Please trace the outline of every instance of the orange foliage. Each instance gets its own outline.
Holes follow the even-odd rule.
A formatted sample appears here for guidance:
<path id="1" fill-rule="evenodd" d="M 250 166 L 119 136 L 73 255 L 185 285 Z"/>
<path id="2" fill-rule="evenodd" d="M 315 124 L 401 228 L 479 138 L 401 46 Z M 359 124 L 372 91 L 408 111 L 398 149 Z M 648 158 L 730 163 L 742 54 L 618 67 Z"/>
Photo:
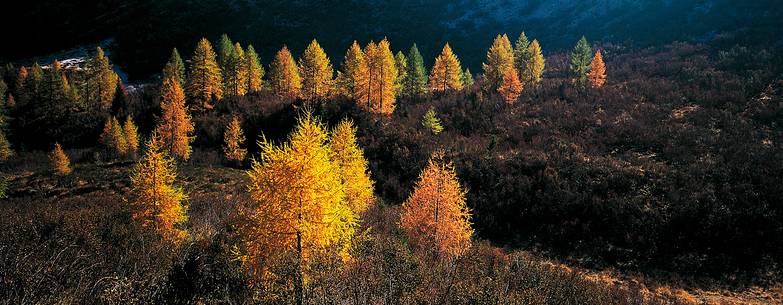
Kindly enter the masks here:
<path id="1" fill-rule="evenodd" d="M 497 90 L 502 96 L 506 102 L 510 104 L 515 102 L 521 94 L 523 89 L 523 85 L 519 79 L 517 73 L 516 69 L 508 69 L 503 77 L 500 87 Z"/>
<path id="2" fill-rule="evenodd" d="M 606 80 L 606 73 L 605 66 L 604 62 L 602 58 L 602 54 L 599 49 L 595 54 L 590 66 L 590 70 L 588 73 L 588 79 L 590 83 L 593 88 L 600 88 L 605 84 Z"/>

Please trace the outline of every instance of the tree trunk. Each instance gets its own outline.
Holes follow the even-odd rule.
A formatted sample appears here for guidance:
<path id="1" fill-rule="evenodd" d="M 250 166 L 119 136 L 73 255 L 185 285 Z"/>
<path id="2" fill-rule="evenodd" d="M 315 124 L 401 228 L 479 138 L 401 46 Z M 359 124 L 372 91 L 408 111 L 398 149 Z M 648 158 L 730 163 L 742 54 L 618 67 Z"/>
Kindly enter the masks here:
<path id="1" fill-rule="evenodd" d="M 297 253 L 296 266 L 297 270 L 296 271 L 294 287 L 295 291 L 295 299 L 297 305 L 303 305 L 303 285 L 302 262 L 302 251 L 301 236 L 301 232 L 297 231 L 296 235 L 297 241 Z"/>

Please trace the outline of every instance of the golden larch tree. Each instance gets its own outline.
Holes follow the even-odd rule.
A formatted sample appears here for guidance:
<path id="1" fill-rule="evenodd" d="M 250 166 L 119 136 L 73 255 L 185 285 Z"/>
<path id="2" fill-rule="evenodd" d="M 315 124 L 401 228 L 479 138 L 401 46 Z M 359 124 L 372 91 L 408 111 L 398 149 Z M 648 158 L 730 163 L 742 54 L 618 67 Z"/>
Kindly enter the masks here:
<path id="1" fill-rule="evenodd" d="M 245 137 L 239 120 L 235 115 L 224 131 L 224 142 L 223 149 L 224 155 L 229 162 L 241 163 L 244 159 L 248 150 L 241 147 L 245 142 Z"/>
<path id="2" fill-rule="evenodd" d="M 369 74 L 364 52 L 355 40 L 347 51 L 343 60 L 337 80 L 338 91 L 345 96 L 351 98 L 358 103 L 362 103 L 367 100 Z"/>
<path id="3" fill-rule="evenodd" d="M 185 98 L 184 93 L 179 85 L 179 82 L 172 78 L 164 80 L 161 90 L 161 105 L 162 113 L 155 131 L 160 137 L 163 146 L 171 155 L 187 160 L 191 153 L 191 148 L 190 143 L 194 140 L 193 133 L 195 129 L 188 111 L 185 105 Z"/>
<path id="4" fill-rule="evenodd" d="M 255 161 L 248 173 L 250 180 L 251 207 L 242 213 L 246 220 L 241 227 L 245 241 L 244 245 L 246 252 L 243 261 L 256 272 L 264 272 L 263 262 L 274 261 L 289 254 L 296 255 L 297 269 L 294 285 L 297 303 L 302 304 L 303 277 L 304 267 L 308 265 L 309 258 L 327 249 L 347 244 L 353 236 L 356 225 L 356 217 L 347 204 L 339 168 L 331 159 L 331 151 L 327 142 L 327 134 L 322 125 L 308 113 L 300 117 L 296 128 L 286 143 L 276 146 L 266 140 L 261 141 L 261 161 Z"/>
<path id="5" fill-rule="evenodd" d="M 97 47 L 94 57 L 90 58 L 87 63 L 85 68 L 86 80 L 83 85 L 81 90 L 84 94 L 87 105 L 100 110 L 107 110 L 110 108 L 115 96 L 116 88 L 119 79 L 118 75 L 114 72 L 108 58 L 100 47 Z"/>
<path id="6" fill-rule="evenodd" d="M 511 104 L 517 101 L 523 90 L 523 83 L 519 80 L 516 69 L 508 69 L 502 80 L 501 85 L 497 90 L 501 95 L 506 102 L 506 103 Z"/>
<path id="7" fill-rule="evenodd" d="M 461 63 L 457 57 L 453 52 L 449 44 L 446 43 L 440 55 L 436 59 L 431 71 L 429 78 L 431 91 L 436 92 L 457 91 L 463 88 Z"/>
<path id="8" fill-rule="evenodd" d="M 277 52 L 273 61 L 270 65 L 269 74 L 269 81 L 272 92 L 278 96 L 292 99 L 297 98 L 300 94 L 302 83 L 300 75 L 295 60 L 286 45 L 281 50 Z"/>
<path id="9" fill-rule="evenodd" d="M 377 44 L 370 42 L 366 48 L 365 53 L 369 75 L 368 82 L 368 86 L 367 107 L 369 111 L 376 113 L 391 114 L 395 107 L 396 92 L 395 85 L 398 73 L 394 56 L 391 51 L 389 41 L 385 38 Z"/>
<path id="10" fill-rule="evenodd" d="M 340 169 L 340 173 L 345 189 L 347 204 L 356 215 L 362 215 L 374 200 L 373 185 L 368 167 L 368 163 L 364 156 L 362 149 L 358 146 L 356 138 L 356 128 L 350 120 L 344 119 L 331 131 L 330 145 L 333 155 L 333 159 L 337 164 Z"/>
<path id="11" fill-rule="evenodd" d="M 597 50 L 590 66 L 590 70 L 587 76 L 590 83 L 593 88 L 600 88 L 605 84 L 606 80 L 606 72 L 605 65 L 603 60 L 601 50 Z"/>
<path id="12" fill-rule="evenodd" d="M 187 207 L 182 203 L 188 199 L 182 189 L 174 185 L 177 176 L 175 162 L 167 153 L 158 135 L 154 133 L 145 144 L 146 148 L 144 156 L 136 165 L 131 176 L 132 197 L 130 201 L 133 219 L 139 222 L 145 227 L 153 227 L 163 238 L 177 244 L 188 236 L 183 224 L 187 221 Z"/>
<path id="13" fill-rule="evenodd" d="M 428 162 L 427 166 L 421 173 L 409 198 L 403 203 L 400 221 L 410 244 L 416 252 L 426 255 L 434 255 L 441 258 L 452 258 L 461 254 L 469 247 L 473 231 L 471 227 L 471 214 L 465 202 L 465 192 L 459 184 L 452 163 L 445 163 L 436 156 Z"/>
<path id="14" fill-rule="evenodd" d="M 507 35 L 503 34 L 496 37 L 487 53 L 485 63 L 482 64 L 487 85 L 489 86 L 488 90 L 496 89 L 501 85 L 503 78 L 509 69 L 514 69 L 514 51 Z"/>
<path id="15" fill-rule="evenodd" d="M 244 50 L 238 42 L 232 46 L 233 51 L 229 53 L 226 61 L 225 68 L 223 71 L 224 81 L 224 92 L 230 96 L 244 96 L 248 90 L 248 69 L 246 56 Z"/>
<path id="16" fill-rule="evenodd" d="M 542 76 L 545 66 L 545 60 L 542 53 L 541 47 L 537 39 L 534 39 L 527 49 L 527 62 L 520 77 L 525 85 L 540 83 Z"/>
<path id="17" fill-rule="evenodd" d="M 138 151 L 139 146 L 138 129 L 133 120 L 131 116 L 127 116 L 123 126 L 123 131 L 124 131 L 128 154 L 135 159 Z"/>
<path id="18" fill-rule="evenodd" d="M 263 83 L 263 79 L 265 72 L 263 67 L 260 62 L 259 56 L 252 45 L 249 45 L 245 54 L 246 66 L 248 76 L 247 78 L 248 82 L 247 86 L 250 93 L 258 92 L 262 90 L 264 85 Z"/>
<path id="19" fill-rule="evenodd" d="M 56 174 L 61 176 L 66 175 L 71 173 L 70 160 L 64 151 L 59 143 L 55 143 L 54 149 L 50 154 L 50 160 L 53 169 Z"/>
<path id="20" fill-rule="evenodd" d="M 106 123 L 104 124 L 104 128 L 100 137 L 100 141 L 106 152 L 113 157 L 119 157 L 124 155 L 127 153 L 128 147 L 125 133 L 122 126 L 116 118 L 115 116 L 107 119 Z"/>
<path id="21" fill-rule="evenodd" d="M 330 61 L 325 52 L 314 38 L 305 50 L 298 64 L 299 70 L 302 80 L 302 99 L 310 101 L 318 99 L 322 100 L 329 96 L 332 86 L 334 70 Z"/>
<path id="22" fill-rule="evenodd" d="M 209 41 L 205 38 L 200 40 L 190 61 L 190 67 L 187 79 L 188 83 L 187 88 L 188 95 L 191 99 L 193 108 L 201 111 L 213 108 L 212 99 L 218 100 L 222 99 L 223 95 L 222 73 L 216 59 L 216 55 Z"/>

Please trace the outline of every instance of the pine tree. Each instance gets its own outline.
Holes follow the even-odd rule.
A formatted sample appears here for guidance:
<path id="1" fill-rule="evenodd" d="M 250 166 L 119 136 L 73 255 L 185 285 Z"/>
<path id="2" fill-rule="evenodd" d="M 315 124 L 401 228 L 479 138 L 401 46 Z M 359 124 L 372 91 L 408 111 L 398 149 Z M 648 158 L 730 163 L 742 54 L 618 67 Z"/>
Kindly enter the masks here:
<path id="1" fill-rule="evenodd" d="M 524 31 L 522 32 L 519 37 L 515 43 L 514 48 L 514 65 L 519 75 L 523 75 L 527 65 L 530 60 L 528 56 L 530 54 L 529 50 L 530 42 Z"/>
<path id="2" fill-rule="evenodd" d="M 592 87 L 595 88 L 600 88 L 605 84 L 606 80 L 606 72 L 605 65 L 603 60 L 601 50 L 597 50 L 590 66 L 590 70 L 588 74 L 588 78 Z"/>
<path id="3" fill-rule="evenodd" d="M 314 38 L 304 52 L 302 56 L 299 60 L 299 72 L 302 78 L 302 98 L 307 101 L 318 100 L 322 100 L 329 96 L 332 85 L 334 71 L 331 63 L 325 52 Z"/>
<path id="4" fill-rule="evenodd" d="M 498 89 L 498 93 L 500 93 L 503 98 L 507 103 L 511 104 L 517 101 L 522 92 L 523 88 L 523 83 L 518 79 L 517 73 L 515 69 L 509 69 L 504 76 L 501 85 Z"/>
<path id="5" fill-rule="evenodd" d="M 246 67 L 248 75 L 248 85 L 247 85 L 249 93 L 255 93 L 261 91 L 263 88 L 263 79 L 265 72 L 263 66 L 261 65 L 259 57 L 252 45 L 249 45 L 247 49 L 246 56 Z"/>
<path id="6" fill-rule="evenodd" d="M 132 117 L 129 114 L 126 119 L 122 128 L 125 134 L 125 138 L 127 146 L 127 151 L 131 158 L 135 159 L 139 148 L 138 130 L 136 126 L 133 121 Z"/>
<path id="7" fill-rule="evenodd" d="M 187 220 L 187 207 L 182 203 L 188 199 L 182 189 L 173 185 L 176 179 L 176 168 L 175 161 L 166 153 L 162 143 L 157 134 L 153 133 L 152 137 L 146 142 L 146 148 L 144 156 L 134 169 L 131 178 L 131 184 L 133 197 L 130 202 L 133 220 L 140 222 L 143 227 L 151 227 L 167 241 L 178 244 L 187 237 L 187 231 L 182 227 Z M 176 79 L 168 79 L 173 82 L 177 82 Z"/>
<path id="8" fill-rule="evenodd" d="M 181 86 L 186 86 L 186 82 L 185 67 L 183 62 L 177 49 L 174 48 L 170 57 L 164 68 L 162 75 L 162 79 L 173 78 L 179 81 Z"/>
<path id="9" fill-rule="evenodd" d="M 413 44 L 408 54 L 408 64 L 403 92 L 403 96 L 409 97 L 414 97 L 421 96 L 427 93 L 428 89 L 428 77 L 426 69 L 424 65 L 423 59 L 415 43 Z"/>
<path id="10" fill-rule="evenodd" d="M 185 106 L 185 100 L 184 93 L 176 79 L 165 79 L 161 88 L 161 103 L 162 115 L 155 130 L 158 135 L 163 146 L 169 154 L 187 160 L 191 153 L 191 149 L 190 144 L 193 140 L 194 126 L 187 108 Z"/>
<path id="11" fill-rule="evenodd" d="M 429 77 L 430 87 L 433 92 L 457 91 L 463 89 L 462 74 L 462 68 L 459 60 L 447 42 L 440 55 L 436 59 Z"/>
<path id="12" fill-rule="evenodd" d="M 234 55 L 234 44 L 227 34 L 222 34 L 219 41 L 218 48 L 218 62 L 222 71 L 228 70 L 231 59 Z"/>
<path id="13" fill-rule="evenodd" d="M 359 103 L 363 102 L 367 99 L 368 89 L 368 83 L 369 79 L 368 68 L 364 52 L 355 40 L 348 50 L 347 50 L 337 78 L 338 89 L 340 93 L 350 98 Z"/>
<path id="14" fill-rule="evenodd" d="M 484 70 L 484 75 L 487 81 L 488 89 L 497 89 L 501 84 L 503 77 L 509 69 L 513 69 L 514 65 L 514 56 L 512 47 L 507 35 L 503 34 L 496 37 L 486 56 L 486 61 L 482 66 Z"/>
<path id="15" fill-rule="evenodd" d="M 397 77 L 395 81 L 395 96 L 401 96 L 404 86 L 404 82 L 407 77 L 407 71 L 408 61 L 404 54 L 400 50 L 395 56 L 395 65 L 398 72 Z"/>
<path id="16" fill-rule="evenodd" d="M 219 100 L 223 98 L 222 72 L 216 61 L 216 55 L 207 39 L 203 38 L 199 42 L 190 61 L 190 67 L 187 79 L 188 83 L 187 87 L 188 95 L 193 102 L 192 107 L 198 111 L 208 110 L 213 108 L 212 99 Z"/>
<path id="17" fill-rule="evenodd" d="M 430 107 L 428 111 L 425 114 L 422 119 L 422 124 L 426 129 L 430 131 L 434 134 L 438 134 L 443 131 L 443 127 L 440 120 L 437 116 L 434 107 Z"/>
<path id="18" fill-rule="evenodd" d="M 373 188 L 373 182 L 370 178 L 370 174 L 367 161 L 362 150 L 358 145 L 356 139 L 356 129 L 350 120 L 344 119 L 332 130 L 329 143 L 333 156 L 332 158 L 340 169 L 340 175 L 345 188 L 346 200 L 348 205 L 355 215 L 362 215 L 374 200 Z"/>
<path id="19" fill-rule="evenodd" d="M 50 160 L 55 173 L 56 174 L 62 176 L 66 175 L 71 173 L 70 160 L 64 152 L 60 144 L 55 142 L 54 150 L 50 154 Z"/>
<path id="20" fill-rule="evenodd" d="M 542 50 L 538 41 L 534 39 L 530 45 L 526 56 L 527 62 L 520 76 L 522 82 L 527 85 L 532 84 L 536 84 L 540 82 L 545 66 L 545 60 L 542 54 Z"/>
<path id="21" fill-rule="evenodd" d="M 470 68 L 466 68 L 462 75 L 462 79 L 463 87 L 468 88 L 472 87 L 474 84 L 474 79 L 470 70 L 468 69 Z"/>
<path id="22" fill-rule="evenodd" d="M 86 99 L 85 104 L 99 110 L 104 111 L 108 110 L 112 105 L 113 100 L 119 78 L 117 74 L 112 70 L 112 66 L 101 48 L 97 46 L 95 56 L 88 60 L 86 67 L 86 81 L 82 90 Z"/>
<path id="23" fill-rule="evenodd" d="M 415 251 L 424 255 L 433 255 L 437 258 L 453 258 L 462 254 L 469 247 L 473 232 L 470 221 L 471 215 L 465 201 L 465 192 L 461 187 L 458 181 L 452 164 L 443 162 L 437 155 L 428 162 L 427 167 L 422 171 L 410 197 L 403 203 L 400 222 L 406 234 L 409 243 Z"/>
<path id="24" fill-rule="evenodd" d="M 269 80 L 272 92 L 278 96 L 286 98 L 297 98 L 300 94 L 302 84 L 298 69 L 294 59 L 287 46 L 284 46 L 276 55 L 269 69 Z"/>
<path id="25" fill-rule="evenodd" d="M 252 168 L 247 172 L 251 180 L 249 188 L 253 206 L 243 215 L 247 220 L 240 228 L 245 241 L 244 246 L 247 253 L 243 260 L 256 272 L 264 272 L 262 262 L 279 260 L 290 253 L 296 256 L 296 276 L 294 280 L 295 299 L 298 304 L 303 304 L 304 273 L 311 257 L 331 248 L 344 249 L 351 240 L 357 225 L 357 217 L 348 205 L 338 165 L 331 160 L 332 153 L 327 142 L 327 135 L 322 125 L 309 114 L 305 114 L 299 121 L 295 130 L 284 145 L 276 146 L 265 140 L 261 142 L 261 160 L 253 162 Z"/>
<path id="26" fill-rule="evenodd" d="M 246 149 L 241 148 L 245 141 L 245 137 L 239 120 L 235 115 L 224 131 L 224 139 L 223 152 L 227 160 L 236 163 L 241 163 L 245 158 L 247 152 Z"/>
<path id="27" fill-rule="evenodd" d="M 580 84 L 584 84 L 587 79 L 587 73 L 589 72 L 592 59 L 592 51 L 587 39 L 583 36 L 578 42 L 573 51 L 571 55 L 570 70 L 572 75 Z"/>
<path id="28" fill-rule="evenodd" d="M 239 43 L 235 43 L 233 46 L 233 51 L 228 54 L 229 57 L 223 67 L 224 85 L 224 92 L 229 96 L 244 96 L 248 90 L 248 76 L 247 61 L 244 51 Z"/>

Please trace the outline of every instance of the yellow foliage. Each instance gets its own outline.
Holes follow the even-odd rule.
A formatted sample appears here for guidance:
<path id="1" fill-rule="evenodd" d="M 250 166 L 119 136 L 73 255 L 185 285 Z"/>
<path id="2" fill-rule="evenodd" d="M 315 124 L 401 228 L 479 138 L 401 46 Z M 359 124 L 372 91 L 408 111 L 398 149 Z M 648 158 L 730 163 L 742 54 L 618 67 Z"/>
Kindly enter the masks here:
<path id="1" fill-rule="evenodd" d="M 506 102 L 510 104 L 515 102 L 521 94 L 523 89 L 523 85 L 520 81 L 518 77 L 516 69 L 508 69 L 502 80 L 501 85 L 497 90 L 499 92 Z"/>
<path id="2" fill-rule="evenodd" d="M 226 128 L 224 135 L 224 144 L 223 149 L 225 158 L 230 161 L 239 162 L 243 161 L 246 155 L 247 150 L 239 147 L 244 144 L 245 138 L 239 119 L 233 116 L 232 120 Z"/>
<path id="3" fill-rule="evenodd" d="M 420 175 L 413 192 L 407 200 L 402 205 L 401 223 L 410 244 L 417 252 L 424 254 L 433 254 L 439 257 L 451 258 L 461 255 L 469 247 L 473 232 L 470 221 L 471 216 L 465 202 L 465 194 L 458 181 L 452 164 L 441 161 L 439 157 L 433 157 Z"/>
<path id="4" fill-rule="evenodd" d="M 138 134 L 138 130 L 131 116 L 127 116 L 124 124 L 123 129 L 127 146 L 127 150 L 130 155 L 135 158 L 135 156 L 138 151 L 139 143 Z"/>
<path id="5" fill-rule="evenodd" d="M 395 107 L 396 91 L 395 84 L 398 72 L 396 66 L 396 62 L 388 41 L 385 37 L 382 41 L 377 44 L 370 42 L 365 49 L 365 55 L 368 73 L 367 86 L 366 109 L 372 112 L 377 113 L 389 114 L 393 112 Z"/>
<path id="6" fill-rule="evenodd" d="M 358 43 L 354 41 L 350 48 L 346 52 L 343 62 L 341 66 L 341 70 L 338 74 L 337 81 L 338 89 L 339 93 L 351 98 L 360 104 L 367 100 L 368 88 L 368 68 L 364 53 Z"/>
<path id="7" fill-rule="evenodd" d="M 185 99 L 184 94 L 177 80 L 172 78 L 164 80 L 161 90 L 161 101 L 162 115 L 158 124 L 155 130 L 164 146 L 172 156 L 178 156 L 185 160 L 189 158 L 191 151 L 190 143 L 193 141 L 194 126 L 191 120 L 191 117 L 185 105 Z"/>
<path id="8" fill-rule="evenodd" d="M 373 182 L 370 178 L 368 163 L 364 156 L 363 152 L 356 142 L 356 129 L 351 121 L 346 119 L 341 121 L 332 131 L 330 141 L 330 145 L 333 155 L 333 159 L 340 168 L 340 172 L 345 189 L 347 204 L 356 215 L 362 215 L 374 200 L 373 188 L 374 190 Z"/>
<path id="9" fill-rule="evenodd" d="M 187 207 L 182 204 L 187 198 L 182 189 L 174 186 L 176 175 L 176 166 L 174 161 L 163 149 L 161 140 L 157 134 L 153 133 L 152 137 L 147 141 L 145 155 L 142 160 L 138 162 L 131 176 L 132 190 L 134 198 L 130 203 L 133 211 L 133 219 L 140 222 L 145 227 L 152 226 L 165 239 L 177 243 L 187 237 L 187 231 L 182 227 L 187 220 Z"/>
<path id="10" fill-rule="evenodd" d="M 54 149 L 50 154 L 50 160 L 52 164 L 54 170 L 57 175 L 66 175 L 71 173 L 70 160 L 64 152 L 60 144 L 56 142 Z"/>
<path id="11" fill-rule="evenodd" d="M 514 69 L 514 52 L 507 34 L 503 34 L 496 37 L 486 56 L 486 62 L 482 65 L 487 83 L 490 87 L 489 89 L 497 89 L 502 83 L 503 78 L 509 69 Z"/>
<path id="12" fill-rule="evenodd" d="M 302 98 L 306 100 L 323 99 L 329 96 L 332 85 L 334 71 L 329 59 L 324 51 L 315 39 L 308 45 L 299 61 L 299 71 L 302 78 Z"/>
<path id="13" fill-rule="evenodd" d="M 440 55 L 436 59 L 429 78 L 430 82 L 430 87 L 433 92 L 457 91 L 463 89 L 462 76 L 462 70 L 460 62 L 447 42 Z"/>
<path id="14" fill-rule="evenodd" d="M 523 71 L 521 73 L 520 78 L 529 84 L 535 84 L 541 81 L 542 74 L 545 67 L 545 60 L 542 54 L 541 46 L 538 41 L 534 39 L 530 45 L 527 50 L 527 55 L 528 61 L 525 66 Z"/>
<path id="15" fill-rule="evenodd" d="M 203 38 L 199 42 L 190 63 L 187 88 L 189 97 L 193 99 L 194 108 L 198 110 L 205 110 L 213 108 L 212 99 L 220 100 L 223 96 L 222 74 L 216 60 L 216 55 L 211 45 L 207 39 Z"/>
<path id="16" fill-rule="evenodd" d="M 272 92 L 280 97 L 291 98 L 297 98 L 300 94 L 302 83 L 300 75 L 294 59 L 286 45 L 278 52 L 270 66 L 269 73 L 269 80 Z"/>

